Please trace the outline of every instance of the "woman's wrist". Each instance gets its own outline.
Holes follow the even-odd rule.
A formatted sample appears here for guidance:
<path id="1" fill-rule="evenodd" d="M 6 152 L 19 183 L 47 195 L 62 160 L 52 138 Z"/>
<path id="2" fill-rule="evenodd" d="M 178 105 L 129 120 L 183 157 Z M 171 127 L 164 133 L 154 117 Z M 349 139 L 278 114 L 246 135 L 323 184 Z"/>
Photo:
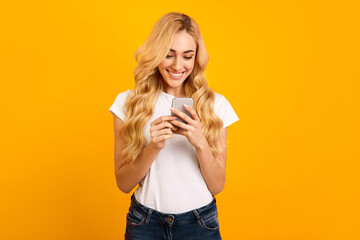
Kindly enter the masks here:
<path id="1" fill-rule="evenodd" d="M 150 141 L 146 147 L 149 148 L 150 151 L 154 153 L 158 153 L 163 149 L 158 147 L 157 147 L 155 143 L 152 141 Z"/>
<path id="2" fill-rule="evenodd" d="M 206 148 L 207 146 L 208 148 L 208 143 L 205 137 L 203 139 L 196 142 L 196 145 L 194 145 L 195 148 L 198 152 L 198 150 L 202 150 Z"/>

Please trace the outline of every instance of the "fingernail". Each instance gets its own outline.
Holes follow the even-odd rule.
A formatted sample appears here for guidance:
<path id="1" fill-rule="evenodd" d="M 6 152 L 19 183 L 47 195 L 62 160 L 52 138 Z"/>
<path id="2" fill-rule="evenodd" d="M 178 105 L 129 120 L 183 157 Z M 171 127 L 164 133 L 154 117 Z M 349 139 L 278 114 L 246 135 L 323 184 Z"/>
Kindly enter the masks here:
<path id="1" fill-rule="evenodd" d="M 188 105 L 184 104 L 184 106 L 188 107 Z"/>
<path id="2" fill-rule="evenodd" d="M 170 107 L 171 110 L 174 110 L 174 108 Z"/>

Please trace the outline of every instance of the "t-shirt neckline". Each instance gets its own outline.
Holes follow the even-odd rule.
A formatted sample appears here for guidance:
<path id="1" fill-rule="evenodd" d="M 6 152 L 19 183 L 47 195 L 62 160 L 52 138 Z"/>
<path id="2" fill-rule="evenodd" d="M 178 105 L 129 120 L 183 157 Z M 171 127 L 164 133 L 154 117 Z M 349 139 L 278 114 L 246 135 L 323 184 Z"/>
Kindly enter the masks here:
<path id="1" fill-rule="evenodd" d="M 160 90 L 163 95 L 164 93 L 164 95 L 172 98 L 176 98 L 176 97 L 161 90 Z"/>

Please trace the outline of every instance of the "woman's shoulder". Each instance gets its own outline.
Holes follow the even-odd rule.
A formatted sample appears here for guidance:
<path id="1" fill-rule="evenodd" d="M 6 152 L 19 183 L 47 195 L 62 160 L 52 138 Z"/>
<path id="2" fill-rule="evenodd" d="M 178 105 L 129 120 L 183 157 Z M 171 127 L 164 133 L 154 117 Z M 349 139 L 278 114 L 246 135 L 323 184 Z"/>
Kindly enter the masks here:
<path id="1" fill-rule="evenodd" d="M 222 102 L 227 99 L 224 97 L 225 96 L 221 94 L 214 91 L 214 105 L 222 104 L 220 103 Z"/>
<path id="2" fill-rule="evenodd" d="M 127 89 L 129 90 L 119 92 L 116 96 L 116 100 L 121 101 L 123 101 L 127 99 L 129 95 L 134 91 L 132 90 Z"/>
<path id="3" fill-rule="evenodd" d="M 117 106 L 121 106 L 125 104 L 125 102 L 130 94 L 133 90 L 125 90 L 127 91 L 122 91 L 116 95 L 115 100 L 113 104 L 113 105 Z"/>
<path id="4" fill-rule="evenodd" d="M 224 95 L 220 94 L 221 93 L 214 92 L 215 97 L 214 98 L 214 107 L 215 111 L 223 111 L 228 108 L 230 107 L 231 109 L 231 105 L 230 103 Z"/>
<path id="5" fill-rule="evenodd" d="M 223 95 L 218 93 L 214 91 L 215 99 L 219 99 L 225 97 Z"/>
<path id="6" fill-rule="evenodd" d="M 114 102 L 113 103 L 109 109 L 111 111 L 117 115 L 118 117 L 124 121 L 125 121 L 126 118 L 125 117 L 124 106 L 127 99 L 130 94 L 133 90 L 128 90 L 118 93 L 117 95 Z"/>
<path id="7" fill-rule="evenodd" d="M 233 108 L 230 103 L 225 97 L 224 95 L 217 93 L 215 93 L 214 110 L 215 112 L 220 118 L 223 122 L 223 127 L 226 127 L 239 120 Z"/>

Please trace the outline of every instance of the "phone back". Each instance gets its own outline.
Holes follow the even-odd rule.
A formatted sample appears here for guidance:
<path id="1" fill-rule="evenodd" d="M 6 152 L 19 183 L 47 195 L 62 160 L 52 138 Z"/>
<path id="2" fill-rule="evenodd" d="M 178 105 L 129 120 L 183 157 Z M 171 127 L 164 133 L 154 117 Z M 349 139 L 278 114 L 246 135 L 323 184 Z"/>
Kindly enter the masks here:
<path id="1" fill-rule="evenodd" d="M 187 106 L 193 107 L 193 99 L 191 98 L 173 98 L 172 103 L 172 107 L 177 109 L 189 116 L 191 118 L 192 118 L 190 113 L 184 108 L 184 104 L 189 105 Z M 178 116 L 178 119 L 177 120 L 182 122 L 186 124 L 187 124 L 187 122 Z M 171 115 L 176 116 L 177 116 L 175 113 L 171 112 Z"/>

